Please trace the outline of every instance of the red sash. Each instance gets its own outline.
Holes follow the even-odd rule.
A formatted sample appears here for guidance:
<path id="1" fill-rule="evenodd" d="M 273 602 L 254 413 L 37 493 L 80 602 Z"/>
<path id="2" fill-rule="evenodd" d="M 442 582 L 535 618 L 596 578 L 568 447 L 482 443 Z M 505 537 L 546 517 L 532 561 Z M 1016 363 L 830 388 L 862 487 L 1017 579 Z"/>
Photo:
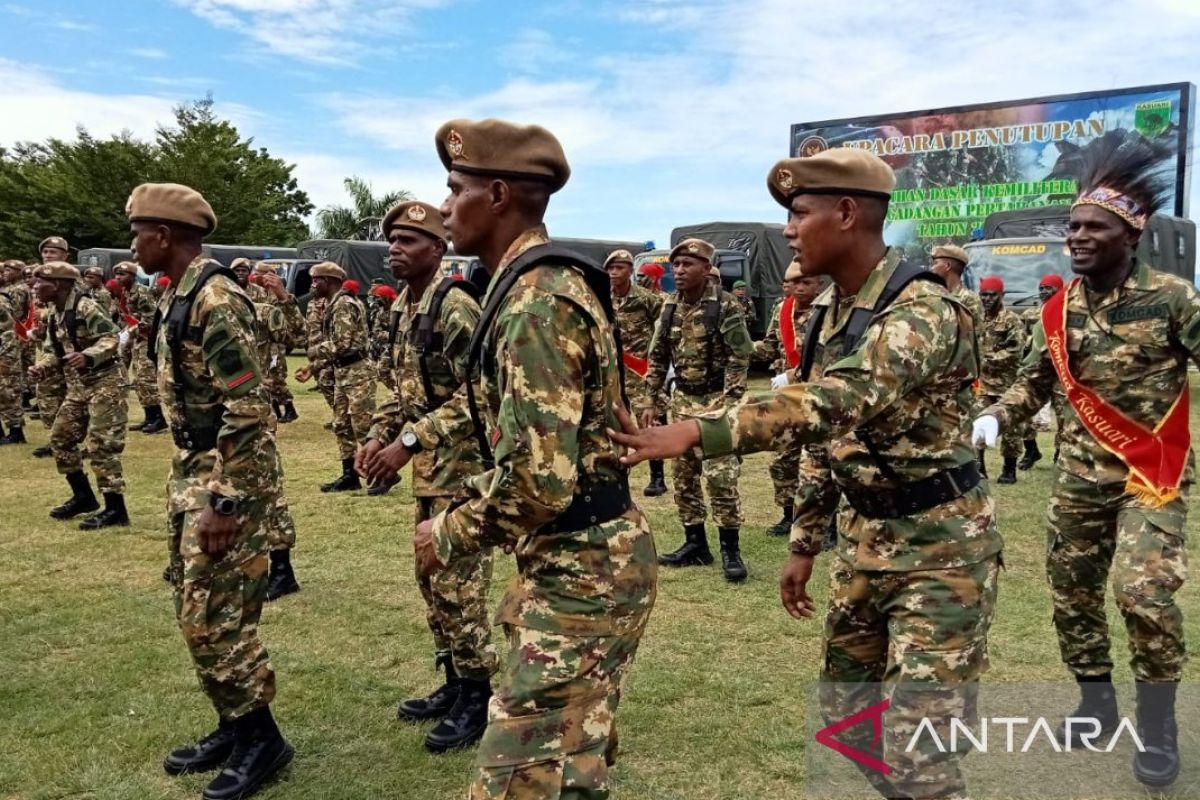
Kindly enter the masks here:
<path id="1" fill-rule="evenodd" d="M 31 300 L 29 307 L 29 312 L 25 321 L 19 320 L 15 320 L 15 331 L 18 337 L 24 341 L 28 341 L 31 336 L 31 331 L 37 326 L 37 319 L 36 310 Z"/>
<path id="2" fill-rule="evenodd" d="M 1105 401 L 1095 392 L 1077 381 L 1069 371 L 1066 332 L 1067 309 L 1066 297 L 1074 286 L 1080 282 L 1078 278 L 1043 305 L 1041 319 L 1045 331 L 1049 356 L 1068 400 L 1083 426 L 1101 447 L 1121 459 L 1131 471 L 1125 489 L 1140 500 L 1158 508 L 1176 499 L 1190 450 L 1189 419 L 1189 395 L 1186 377 L 1180 394 L 1161 421 L 1150 431 Z"/>
<path id="3" fill-rule="evenodd" d="M 127 306 L 127 299 L 126 295 L 122 294 L 119 299 L 119 311 L 123 316 L 127 326 L 133 328 L 137 328 L 139 324 L 137 318 L 131 315 Z"/>
<path id="4" fill-rule="evenodd" d="M 622 357 L 625 366 L 640 377 L 645 378 L 648 371 L 648 359 L 644 358 L 640 358 L 625 350 Z"/>
<path id="5" fill-rule="evenodd" d="M 794 319 L 793 313 L 795 300 L 794 296 L 789 296 L 783 300 L 780 310 L 779 322 L 782 344 L 789 369 L 794 369 L 800 365 L 800 354 L 796 341 Z"/>

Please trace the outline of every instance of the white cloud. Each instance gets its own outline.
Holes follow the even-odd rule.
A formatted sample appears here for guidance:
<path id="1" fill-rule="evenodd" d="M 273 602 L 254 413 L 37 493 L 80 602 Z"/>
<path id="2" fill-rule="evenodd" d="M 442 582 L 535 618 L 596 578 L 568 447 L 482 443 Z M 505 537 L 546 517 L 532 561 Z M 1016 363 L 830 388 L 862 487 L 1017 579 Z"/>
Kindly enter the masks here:
<path id="1" fill-rule="evenodd" d="M 173 0 L 214 26 L 240 33 L 249 39 L 253 47 L 315 64 L 345 66 L 356 64 L 375 50 L 369 43 L 409 28 L 415 12 L 441 6 L 447 0 Z"/>
<path id="2" fill-rule="evenodd" d="M 72 32 L 87 32 L 97 30 L 97 26 L 90 23 L 85 23 L 74 20 L 65 19 L 59 19 L 53 22 L 53 26 L 59 29 Z"/>
<path id="3" fill-rule="evenodd" d="M 127 51 L 130 54 L 142 58 L 153 60 L 160 60 L 168 58 L 167 52 L 159 48 L 150 48 L 133 48 Z"/>

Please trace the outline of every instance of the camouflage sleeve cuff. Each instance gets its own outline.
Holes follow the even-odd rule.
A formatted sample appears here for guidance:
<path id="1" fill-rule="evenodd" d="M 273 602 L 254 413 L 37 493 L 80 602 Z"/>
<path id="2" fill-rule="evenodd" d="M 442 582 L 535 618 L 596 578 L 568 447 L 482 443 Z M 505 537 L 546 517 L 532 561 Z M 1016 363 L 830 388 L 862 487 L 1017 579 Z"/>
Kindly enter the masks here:
<path id="1" fill-rule="evenodd" d="M 733 444 L 732 431 L 728 415 L 723 415 L 715 419 L 696 419 L 700 429 L 701 447 L 704 458 L 713 458 L 735 453 Z"/>
<path id="2" fill-rule="evenodd" d="M 1000 403 L 996 403 L 984 409 L 976 415 L 976 418 L 989 415 L 996 417 L 1002 431 L 1009 426 L 1009 415 L 1007 407 Z"/>
<path id="3" fill-rule="evenodd" d="M 413 423 L 406 424 L 401 432 L 411 431 L 416 437 L 424 450 L 436 450 L 441 440 L 432 416 L 428 415 Z"/>
<path id="4" fill-rule="evenodd" d="M 793 554 L 814 557 L 818 556 L 822 551 L 823 543 L 823 535 L 815 536 L 806 529 L 793 529 L 789 543 L 789 551 Z"/>
<path id="5" fill-rule="evenodd" d="M 435 551 L 439 561 L 443 566 L 448 565 L 455 555 L 455 546 L 454 539 L 449 532 L 451 510 L 446 510 L 434 517 L 432 524 L 432 534 Z"/>

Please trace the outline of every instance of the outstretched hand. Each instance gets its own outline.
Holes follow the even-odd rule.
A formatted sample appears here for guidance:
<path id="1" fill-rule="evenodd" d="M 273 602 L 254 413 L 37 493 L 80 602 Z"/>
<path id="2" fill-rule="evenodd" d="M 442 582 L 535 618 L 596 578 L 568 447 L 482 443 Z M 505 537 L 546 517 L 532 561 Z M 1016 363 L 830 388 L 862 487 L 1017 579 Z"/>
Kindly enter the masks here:
<path id="1" fill-rule="evenodd" d="M 627 466 L 633 466 L 644 461 L 674 458 L 682 455 L 700 443 L 699 424 L 692 419 L 667 425 L 639 429 L 626 409 L 619 404 L 614 404 L 614 412 L 622 429 L 622 433 L 610 429 L 606 432 L 614 442 L 627 448 L 627 453 L 620 458 L 621 463 Z"/>

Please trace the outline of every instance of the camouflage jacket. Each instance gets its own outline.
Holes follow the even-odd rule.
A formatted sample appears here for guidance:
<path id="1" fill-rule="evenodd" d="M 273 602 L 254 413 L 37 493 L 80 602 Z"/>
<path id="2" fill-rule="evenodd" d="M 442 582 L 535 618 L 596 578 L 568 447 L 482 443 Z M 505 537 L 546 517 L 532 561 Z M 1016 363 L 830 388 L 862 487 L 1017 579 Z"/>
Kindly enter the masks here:
<path id="1" fill-rule="evenodd" d="M 1085 289 L 1082 283 L 1074 286 L 1067 297 L 1067 347 L 1072 375 L 1134 421 L 1150 430 L 1157 426 L 1187 384 L 1187 361 L 1200 365 L 1200 292 L 1189 282 L 1139 263 L 1129 277 L 1117 288 L 1100 297 Z M 1046 350 L 1045 333 L 1040 323 L 1035 328 L 1032 350 L 1023 362 L 1016 383 L 983 413 L 996 415 L 1003 428 L 1029 419 L 1053 397 L 1062 406 L 1059 469 L 1100 485 L 1125 484 L 1129 470 L 1121 460 L 1100 446 L 1084 427 L 1066 399 Z M 1183 480 L 1192 481 L 1193 467 L 1190 461 Z"/>
<path id="2" fill-rule="evenodd" d="M 655 324 L 660 314 L 663 301 L 662 295 L 633 283 L 625 296 L 612 295 L 624 351 L 640 358 L 647 358 Z M 625 371 L 627 392 L 634 413 L 639 416 L 644 411 L 654 408 L 656 403 L 649 390 L 645 379 L 627 367 Z"/>
<path id="3" fill-rule="evenodd" d="M 12 380 L 12 365 L 15 364 L 15 370 L 19 374 L 21 370 L 20 359 L 20 341 L 16 333 L 17 316 L 15 312 L 15 304 L 13 300 L 8 294 L 0 293 L 0 364 L 8 365 L 8 370 L 0 366 L 0 373 L 4 376 L 4 380 Z"/>
<path id="4" fill-rule="evenodd" d="M 561 515 L 590 486 L 625 482 L 628 474 L 605 430 L 617 423 L 611 409 L 621 398 L 617 353 L 611 326 L 601 304 L 577 270 L 545 264 L 522 275 L 504 299 L 485 337 L 485 349 L 495 356 L 495 371 L 483 369 L 477 385 L 486 434 L 492 444 L 495 467 L 466 481 L 465 502 L 433 519 L 433 533 L 440 561 L 490 545 L 514 544 L 519 572 L 501 604 L 498 621 L 518 626 L 581 636 L 617 635 L 642 629 L 654 599 L 656 563 L 650 527 L 635 506 L 618 518 L 579 531 L 539 535 L 538 531 Z M 528 249 L 548 241 L 543 226 L 518 236 L 503 257 L 490 285 L 494 289 L 509 264 Z M 462 412 L 461 393 L 436 412 L 444 416 Z"/>
<path id="5" fill-rule="evenodd" d="M 466 479 L 484 471 L 477 443 L 470 430 L 430 432 L 427 426 L 437 426 L 439 420 L 431 411 L 420 372 L 420 357 L 411 338 L 417 315 L 427 315 L 440 278 L 436 274 L 413 309 L 409 303 L 411 287 L 405 287 L 391 309 L 391 320 L 385 329 L 395 328 L 396 336 L 388 361 L 390 367 L 389 398 L 376 412 L 368 437 L 389 444 L 409 425 L 422 442 L 422 450 L 413 457 L 412 481 L 414 497 L 455 495 Z M 463 291 L 451 290 L 444 297 L 433 332 L 441 337 L 439 350 L 426 355 L 430 383 L 439 406 L 451 399 L 466 381 L 470 340 L 479 321 L 480 309 L 479 303 Z"/>
<path id="6" fill-rule="evenodd" d="M 321 336 L 317 343 L 308 347 L 307 355 L 316 371 L 332 366 L 337 368 L 336 359 L 353 357 L 355 353 L 368 358 L 370 354 L 370 340 L 367 328 L 366 309 L 359 298 L 343 289 L 337 292 L 330 300 L 321 321 Z"/>
<path id="7" fill-rule="evenodd" d="M 980 382 L 983 395 L 998 396 L 1011 386 L 1016 376 L 1025 348 L 1024 326 L 1017 314 L 1006 308 L 1002 308 L 995 316 L 990 318 L 985 315 L 982 319 L 982 329 L 979 337 L 983 362 Z"/>
<path id="8" fill-rule="evenodd" d="M 0 292 L 9 297 L 13 305 L 13 312 L 18 320 L 23 320 L 28 317 L 31 303 L 33 302 L 32 294 L 28 286 L 20 281 L 2 287 Z"/>
<path id="9" fill-rule="evenodd" d="M 1030 352 L 1033 344 L 1033 335 L 1034 329 L 1040 321 L 1041 311 L 1041 303 L 1037 307 L 1027 308 L 1021 312 L 1020 317 L 1022 322 L 1025 339 L 1025 347 L 1022 354 L 1024 356 Z"/>
<path id="10" fill-rule="evenodd" d="M 737 299 L 742 308 L 743 314 L 747 327 L 753 326 L 757 319 L 757 310 L 753 300 L 749 295 L 739 299 L 735 294 L 735 299 Z"/>
<path id="11" fill-rule="evenodd" d="M 157 305 L 151 290 L 135 281 L 131 287 L 125 291 L 125 298 L 124 309 L 140 323 L 149 325 L 153 320 Z"/>
<path id="12" fill-rule="evenodd" d="M 928 281 L 912 281 L 889 307 L 872 319 L 856 348 L 844 359 L 841 354 L 845 327 L 851 307 L 873 308 L 900 259 L 900 252 L 892 247 L 855 296 L 843 298 L 835 284 L 813 303 L 827 308 L 811 381 L 787 386 L 777 393 L 754 394 L 719 418 L 699 420 L 705 458 L 829 442 L 832 485 L 818 501 L 831 505 L 828 493 L 845 486 L 865 490 L 899 488 L 885 478 L 856 430 L 865 431 L 902 481 L 902 486 L 972 461 L 976 457 L 968 441 L 973 403 L 971 386 L 980 370 L 972 314 L 943 288 Z M 958 498 L 910 517 L 872 520 L 844 503 L 839 518 L 839 556 L 858 570 L 905 571 L 946 568 L 976 563 L 998 553 L 1002 546 L 986 481 Z M 819 553 L 824 527 L 800 525 L 793 527 L 791 546 L 794 552 Z"/>
<path id="13" fill-rule="evenodd" d="M 306 349 L 311 349 L 323 340 L 322 323 L 329 300 L 310 295 L 305 317 L 306 333 Z"/>
<path id="14" fill-rule="evenodd" d="M 281 302 L 272 297 L 270 302 L 255 303 L 256 317 L 260 332 L 259 351 L 264 369 L 269 369 L 271 360 L 281 354 L 285 355 L 292 342 L 300 338 L 304 330 L 305 319 L 293 297 Z"/>
<path id="15" fill-rule="evenodd" d="M 205 284 L 192 305 L 187 327 L 196 333 L 179 344 L 182 386 L 176 387 L 172 350 L 168 344 L 165 325 L 159 325 L 155 349 L 159 390 L 173 427 L 217 429 L 217 447 L 208 450 L 176 449 L 169 479 L 168 514 L 202 509 L 212 493 L 241 500 L 246 514 L 260 514 L 270 489 L 276 482 L 277 455 L 270 429 L 271 409 L 259 389 L 263 375 L 258 359 L 258 337 L 253 309 L 244 292 L 229 278 L 218 274 Z M 176 287 L 168 288 L 159 302 L 164 318 L 177 292 L 188 293 L 209 259 L 199 255 L 187 268 Z"/>
<path id="16" fill-rule="evenodd" d="M 780 316 L 785 299 L 780 299 L 773 308 L 765 338 L 753 344 L 753 354 L 756 359 L 771 360 L 773 369 L 778 373 L 787 369 L 786 353 L 782 341 Z M 802 353 L 806 329 L 812 314 L 813 305 L 801 306 L 793 305 L 793 321 L 795 345 L 797 353 Z"/>
<path id="17" fill-rule="evenodd" d="M 660 412 L 666 411 L 664 388 L 668 370 L 674 364 L 675 385 L 669 405 L 675 415 L 690 416 L 717 413 L 736 402 L 744 395 L 752 345 L 740 304 L 733 295 L 709 284 L 698 302 L 689 303 L 677 292 L 667 297 L 656 325 L 650 348 L 647 382 Z M 704 323 L 705 308 L 714 300 L 720 303 L 719 330 L 710 342 Z M 674 308 L 669 331 L 664 329 L 671 308 Z M 693 394 L 685 389 L 694 387 L 703 390 Z"/>
<path id="18" fill-rule="evenodd" d="M 69 392 L 79 396 L 90 394 L 90 387 L 112 375 L 117 374 L 119 341 L 118 336 L 120 331 L 111 318 L 92 297 L 79 295 L 73 290 L 68 294 L 63 311 L 51 305 L 44 323 L 44 340 L 43 357 L 38 363 L 38 367 L 60 370 L 64 375 Z M 61 363 L 58 353 L 68 354 L 79 351 L 89 358 L 90 366 L 78 371 Z M 68 328 L 66 321 L 67 311 L 74 308 L 74 336 Z"/>
<path id="19" fill-rule="evenodd" d="M 385 299 L 377 296 L 370 296 L 366 303 L 368 328 L 370 335 L 372 357 L 377 360 L 388 356 L 389 342 L 389 325 L 391 317 L 391 310 L 387 305 Z"/>
<path id="20" fill-rule="evenodd" d="M 101 287 L 96 289 L 89 288 L 85 290 L 84 294 L 94 300 L 104 314 L 111 319 L 114 319 L 118 311 L 117 304 L 114 297 L 106 288 Z"/>
<path id="21" fill-rule="evenodd" d="M 273 298 L 269 292 L 263 287 L 253 281 L 249 281 L 245 287 L 240 287 L 253 303 L 257 304 L 271 302 Z"/>
<path id="22" fill-rule="evenodd" d="M 970 289 L 963 283 L 959 288 L 951 293 L 969 310 L 977 322 L 983 320 L 985 315 L 980 297 L 976 292 Z M 977 325 L 977 329 L 981 326 Z"/>

